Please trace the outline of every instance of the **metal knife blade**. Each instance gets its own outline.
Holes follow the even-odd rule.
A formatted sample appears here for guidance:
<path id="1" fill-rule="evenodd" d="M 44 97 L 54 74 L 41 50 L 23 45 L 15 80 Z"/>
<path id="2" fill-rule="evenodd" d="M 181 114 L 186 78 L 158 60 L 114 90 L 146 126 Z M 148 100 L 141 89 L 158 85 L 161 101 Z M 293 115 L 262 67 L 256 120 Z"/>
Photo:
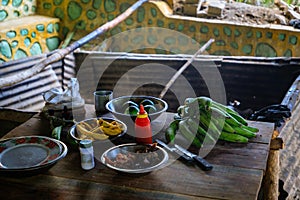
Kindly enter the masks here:
<path id="1" fill-rule="evenodd" d="M 189 156 L 178 150 L 177 148 L 168 146 L 167 144 L 162 141 L 158 139 L 154 140 L 160 145 L 165 148 L 169 151 L 173 153 L 175 153 L 181 157 L 179 158 L 183 158 L 184 160 L 191 161 L 194 159 Z"/>
<path id="2" fill-rule="evenodd" d="M 194 159 L 199 165 L 203 170 L 208 171 L 213 169 L 213 166 L 203 158 L 202 157 L 192 153 L 180 146 L 176 144 L 175 143 L 175 148 L 176 148 L 183 153 L 188 156 Z"/>

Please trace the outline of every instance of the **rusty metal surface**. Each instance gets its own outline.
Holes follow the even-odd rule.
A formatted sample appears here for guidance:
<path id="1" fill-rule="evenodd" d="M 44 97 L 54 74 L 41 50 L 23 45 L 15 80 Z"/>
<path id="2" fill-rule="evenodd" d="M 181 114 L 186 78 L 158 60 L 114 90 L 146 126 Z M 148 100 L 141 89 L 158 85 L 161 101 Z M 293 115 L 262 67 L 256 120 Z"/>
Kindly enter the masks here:
<path id="1" fill-rule="evenodd" d="M 300 72 L 298 66 L 299 62 L 299 58 L 289 59 L 277 58 L 271 59 L 236 57 L 201 57 L 193 62 L 193 64 L 182 73 L 192 86 L 197 96 L 205 95 L 209 95 L 208 89 L 203 78 L 195 69 L 192 65 L 201 65 L 203 70 L 207 70 L 207 74 L 214 72 L 210 70 L 211 65 L 216 65 L 221 75 L 225 86 L 228 103 L 230 101 L 237 100 L 241 102 L 241 108 L 251 108 L 255 110 L 273 104 L 280 104 L 294 80 L 296 79 Z M 184 64 L 189 57 L 185 55 L 174 56 L 132 54 L 97 53 L 89 54 L 89 59 L 84 60 L 84 51 L 75 55 L 78 68 L 83 66 L 88 71 L 79 75 L 89 77 L 98 83 L 98 88 L 113 89 L 119 79 L 125 74 L 135 67 L 150 63 L 149 69 L 145 70 L 143 74 L 137 74 L 131 73 L 132 75 L 126 85 L 122 85 L 125 91 L 137 86 L 135 80 L 142 79 L 149 82 L 157 75 L 162 73 L 162 70 L 151 67 L 151 63 L 165 65 L 177 70 Z M 165 85 L 148 84 L 138 88 L 134 93 L 139 94 L 158 96 Z M 178 107 L 178 103 L 172 91 L 168 91 L 164 98 L 170 105 L 170 112 Z M 177 84 L 175 89 L 180 91 L 183 96 L 187 93 L 186 89 L 184 85 Z M 101 79 L 98 80 L 96 76 L 106 64 L 112 62 L 102 75 Z M 89 83 L 82 83 L 81 87 L 88 87 Z M 91 99 L 90 94 L 83 94 L 89 99 Z M 214 77 L 212 73 L 210 77 Z"/>
<path id="2" fill-rule="evenodd" d="M 13 86 L 6 87 L 0 88 L 0 106 L 15 109 L 27 110 L 32 111 L 39 111 L 44 105 L 44 101 L 42 95 L 42 93 L 47 91 L 55 87 L 66 87 L 70 78 L 75 76 L 74 56 L 71 53 L 62 60 L 54 63 L 48 66 L 42 71 L 38 74 L 32 77 Z M 18 73 L 22 73 L 33 66 L 37 63 L 46 58 L 48 55 L 44 54 L 39 56 L 26 58 L 27 59 L 21 59 L 17 61 L 7 62 L 1 65 L 0 66 L 0 76 L 3 77 Z"/>

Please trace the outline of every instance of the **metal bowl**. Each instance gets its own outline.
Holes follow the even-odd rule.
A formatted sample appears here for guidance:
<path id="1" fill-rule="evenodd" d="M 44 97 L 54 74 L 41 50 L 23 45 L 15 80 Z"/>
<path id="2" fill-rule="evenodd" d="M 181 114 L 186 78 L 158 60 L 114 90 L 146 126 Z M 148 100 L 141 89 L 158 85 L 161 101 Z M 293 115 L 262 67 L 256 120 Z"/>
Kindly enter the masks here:
<path id="1" fill-rule="evenodd" d="M 149 157 L 149 153 L 137 153 L 137 151 L 142 150 L 148 147 L 149 147 L 149 145 L 145 145 L 133 143 L 128 143 L 130 144 L 124 144 L 116 146 L 113 147 L 104 152 L 101 157 L 101 162 L 108 167 L 119 172 L 132 173 L 145 173 L 152 172 L 152 171 L 160 169 L 165 166 L 168 160 L 168 154 L 165 150 L 158 146 L 155 147 L 155 150 L 150 152 L 151 153 L 155 153 L 157 159 L 144 165 L 139 163 L 140 162 L 131 162 L 129 166 L 128 165 L 123 167 L 117 166 L 112 165 L 108 160 L 113 161 L 116 159 L 117 155 L 121 154 L 126 155 L 130 154 L 135 156 L 135 161 L 140 160 L 144 160 L 148 155 Z"/>
<path id="2" fill-rule="evenodd" d="M 156 111 L 154 112 L 149 112 L 148 115 L 150 120 L 153 121 L 168 109 L 168 104 L 163 100 L 162 99 L 151 96 L 141 96 L 137 95 L 135 96 L 123 96 L 115 98 L 109 101 L 106 105 L 107 110 L 111 112 L 115 117 L 126 123 L 128 127 L 130 127 L 134 126 L 134 122 L 136 118 L 136 115 L 125 114 L 125 109 L 123 105 L 128 101 L 132 101 L 139 105 L 142 101 L 146 99 L 151 100 L 154 104 Z"/>
<path id="3" fill-rule="evenodd" d="M 96 140 L 93 142 L 107 142 L 109 140 L 111 141 L 116 139 L 124 135 L 127 131 L 127 127 L 125 123 L 117 119 L 106 117 L 100 117 L 104 120 L 110 122 L 115 121 L 122 125 L 123 129 L 123 131 L 119 134 L 115 136 L 110 136 L 108 139 L 104 140 Z M 70 128 L 69 133 L 72 139 L 73 139 L 78 143 L 82 140 L 76 130 L 76 129 L 77 122 Z M 91 118 L 78 122 L 78 123 L 83 122 L 91 123 L 93 121 L 100 118 Z"/>

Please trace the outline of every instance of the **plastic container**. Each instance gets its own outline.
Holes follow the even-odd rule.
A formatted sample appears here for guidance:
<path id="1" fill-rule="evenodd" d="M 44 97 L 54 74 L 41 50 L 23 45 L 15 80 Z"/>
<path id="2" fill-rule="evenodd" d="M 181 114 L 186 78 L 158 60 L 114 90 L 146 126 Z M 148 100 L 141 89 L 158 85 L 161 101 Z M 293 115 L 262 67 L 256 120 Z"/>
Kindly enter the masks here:
<path id="1" fill-rule="evenodd" d="M 83 140 L 79 142 L 79 147 L 81 158 L 81 167 L 85 170 L 89 170 L 95 167 L 94 156 L 94 152 L 92 142 L 92 140 Z"/>
<path id="2" fill-rule="evenodd" d="M 139 112 L 136 118 L 135 123 L 135 130 L 136 142 L 140 144 L 151 144 L 153 143 L 152 138 L 152 132 L 150 120 L 147 113 L 144 109 L 144 107 L 141 103 L 140 107 Z"/>

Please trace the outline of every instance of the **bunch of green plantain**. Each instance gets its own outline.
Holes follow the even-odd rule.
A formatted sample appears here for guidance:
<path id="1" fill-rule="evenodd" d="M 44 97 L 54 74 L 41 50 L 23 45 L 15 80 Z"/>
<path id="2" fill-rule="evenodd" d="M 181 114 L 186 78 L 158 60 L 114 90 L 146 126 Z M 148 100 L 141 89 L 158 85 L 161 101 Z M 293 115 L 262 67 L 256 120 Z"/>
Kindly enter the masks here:
<path id="1" fill-rule="evenodd" d="M 186 139 L 192 144 L 196 146 L 196 147 L 200 147 L 204 144 L 215 144 L 218 139 L 230 142 L 243 143 L 247 143 L 250 138 L 254 138 L 259 130 L 255 127 L 249 126 L 247 121 L 238 113 L 234 110 L 222 104 L 215 101 L 208 97 L 200 96 L 202 97 L 191 98 L 187 98 L 184 103 L 184 105 L 179 106 L 178 110 L 177 110 L 179 117 L 172 122 L 167 129 L 165 133 L 165 136 L 168 142 L 172 142 L 175 138 L 177 131 Z"/>

